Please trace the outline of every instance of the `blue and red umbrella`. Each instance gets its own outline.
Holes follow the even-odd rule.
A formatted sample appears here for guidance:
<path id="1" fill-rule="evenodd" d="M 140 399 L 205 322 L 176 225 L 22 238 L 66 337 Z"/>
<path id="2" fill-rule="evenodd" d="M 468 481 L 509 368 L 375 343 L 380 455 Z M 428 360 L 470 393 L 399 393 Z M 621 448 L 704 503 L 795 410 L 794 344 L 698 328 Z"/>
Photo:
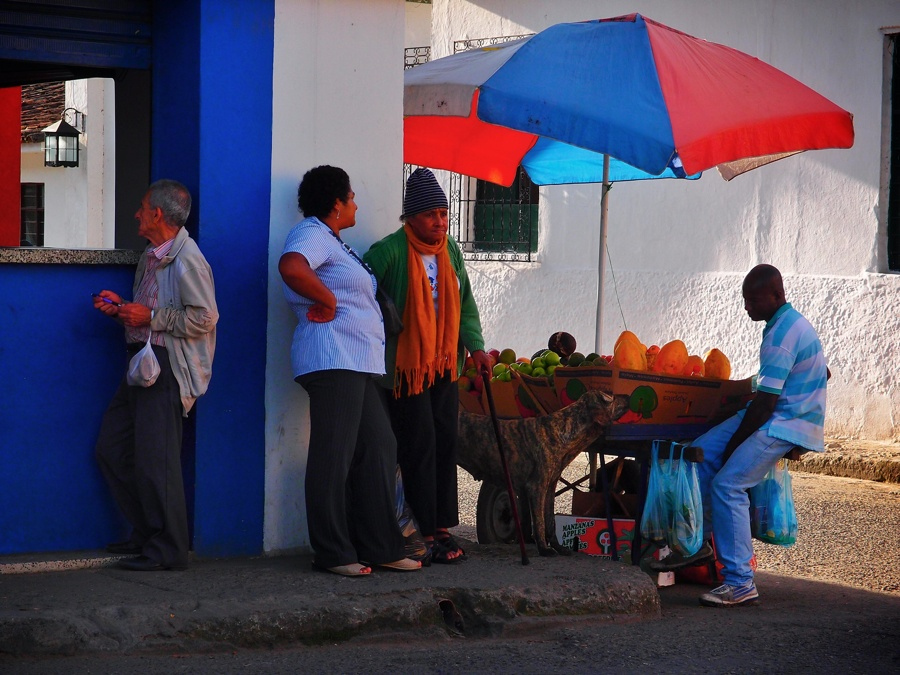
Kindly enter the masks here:
<path id="1" fill-rule="evenodd" d="M 554 25 L 532 36 L 441 58 L 404 72 L 404 162 L 447 170 L 504 185 L 511 185 L 521 164 L 535 184 L 602 183 L 599 268 L 595 349 L 600 350 L 609 183 L 618 181 L 660 178 L 694 178 L 714 166 L 726 180 L 754 168 L 806 150 L 851 147 L 854 139 L 852 115 L 800 82 L 756 58 L 729 47 L 699 39 L 636 14 L 614 18 Z"/>
<path id="2" fill-rule="evenodd" d="M 404 101 L 404 160 L 409 163 L 444 169 L 510 186 L 521 164 L 535 184 L 602 182 L 604 154 L 610 156 L 609 181 L 691 176 L 716 166 L 727 179 L 747 170 L 804 150 L 851 147 L 854 136 L 851 114 L 783 72 L 743 52 L 685 34 L 637 14 L 613 18 L 555 25 L 527 38 L 452 55 L 406 71 Z"/>

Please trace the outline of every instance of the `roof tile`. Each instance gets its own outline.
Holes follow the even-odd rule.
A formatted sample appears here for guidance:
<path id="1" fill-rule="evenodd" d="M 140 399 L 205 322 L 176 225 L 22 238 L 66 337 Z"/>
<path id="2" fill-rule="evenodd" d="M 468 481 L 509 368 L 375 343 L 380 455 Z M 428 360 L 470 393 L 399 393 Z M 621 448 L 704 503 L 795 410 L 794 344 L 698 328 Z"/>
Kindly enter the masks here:
<path id="1" fill-rule="evenodd" d="M 65 106 L 65 82 L 60 82 L 22 85 L 21 136 L 23 142 L 36 142 L 43 139 L 42 129 L 59 120 Z"/>

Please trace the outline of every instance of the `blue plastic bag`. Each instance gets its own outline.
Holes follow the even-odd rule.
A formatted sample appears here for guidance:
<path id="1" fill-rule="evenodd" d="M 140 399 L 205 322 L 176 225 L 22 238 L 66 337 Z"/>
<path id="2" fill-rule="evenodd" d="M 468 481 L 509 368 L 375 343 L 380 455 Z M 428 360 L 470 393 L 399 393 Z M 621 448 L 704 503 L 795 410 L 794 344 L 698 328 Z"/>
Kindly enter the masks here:
<path id="1" fill-rule="evenodd" d="M 671 474 L 668 463 L 662 464 L 658 457 L 658 447 L 659 441 L 654 441 L 652 445 L 648 486 L 641 522 L 641 534 L 644 539 L 663 546 L 667 543 L 668 531 L 668 515 L 669 507 L 668 496 L 670 492 Z"/>
<path id="2" fill-rule="evenodd" d="M 782 459 L 777 462 L 761 482 L 749 490 L 750 508 L 751 536 L 761 541 L 785 547 L 795 544 L 799 530 L 792 491 L 792 483 L 786 460 Z"/>
<path id="3" fill-rule="evenodd" d="M 681 457 L 684 446 L 678 443 L 656 440 L 652 444 L 649 484 L 641 524 L 641 533 L 643 537 L 658 544 L 664 544 L 686 557 L 695 554 L 703 543 L 702 520 L 702 504 L 696 465 Z M 669 444 L 669 459 L 659 459 L 659 449 Z M 676 454 L 680 454 L 678 459 L 671 459 Z"/>

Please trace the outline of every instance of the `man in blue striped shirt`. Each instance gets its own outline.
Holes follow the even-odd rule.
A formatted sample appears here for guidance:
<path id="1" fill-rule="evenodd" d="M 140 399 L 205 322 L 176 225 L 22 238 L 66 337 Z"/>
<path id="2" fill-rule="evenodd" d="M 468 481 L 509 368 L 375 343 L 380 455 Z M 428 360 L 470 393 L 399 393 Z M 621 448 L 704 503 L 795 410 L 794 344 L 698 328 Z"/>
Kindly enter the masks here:
<path id="1" fill-rule="evenodd" d="M 708 560 L 714 555 L 709 543 L 710 533 L 714 538 L 725 584 L 699 597 L 702 605 L 723 607 L 755 602 L 758 596 L 750 563 L 753 553 L 750 526 L 748 489 L 761 482 L 776 462 L 795 446 L 818 452 L 824 451 L 824 424 L 827 380 L 829 375 L 820 341 L 813 326 L 786 301 L 781 274 L 774 266 L 762 264 L 753 268 L 745 277 L 742 288 L 745 309 L 752 320 L 767 322 L 763 331 L 756 396 L 746 408 L 694 441 L 693 445 L 704 449 L 704 460 L 698 469 L 704 508 L 704 544 L 696 554 L 686 557 L 674 553 L 650 566 L 657 570 L 673 570 Z"/>

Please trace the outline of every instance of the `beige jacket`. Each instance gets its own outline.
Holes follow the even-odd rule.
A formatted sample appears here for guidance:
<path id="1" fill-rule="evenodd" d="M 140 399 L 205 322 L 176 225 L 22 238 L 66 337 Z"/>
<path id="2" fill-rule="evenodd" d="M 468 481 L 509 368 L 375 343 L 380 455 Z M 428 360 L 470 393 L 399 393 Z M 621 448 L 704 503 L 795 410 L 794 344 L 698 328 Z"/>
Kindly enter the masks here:
<path id="1" fill-rule="evenodd" d="M 219 317 L 216 304 L 213 276 L 209 265 L 193 239 L 181 228 L 169 253 L 162 261 L 156 273 L 159 286 L 158 305 L 150 324 L 151 330 L 163 333 L 172 369 L 180 388 L 184 416 L 186 416 L 198 397 L 206 392 L 211 377 L 216 337 L 216 324 Z M 146 251 L 138 263 L 134 286 L 134 294 L 146 268 Z"/>

